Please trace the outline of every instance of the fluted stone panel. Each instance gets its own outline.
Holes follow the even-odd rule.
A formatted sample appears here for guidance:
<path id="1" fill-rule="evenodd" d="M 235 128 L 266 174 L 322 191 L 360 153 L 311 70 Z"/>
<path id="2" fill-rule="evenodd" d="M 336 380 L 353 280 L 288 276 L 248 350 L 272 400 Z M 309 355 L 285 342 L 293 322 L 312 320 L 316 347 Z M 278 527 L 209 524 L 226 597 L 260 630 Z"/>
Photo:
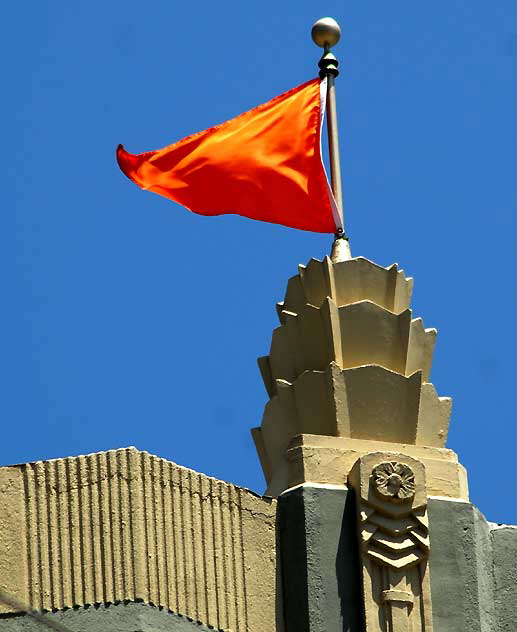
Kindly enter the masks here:
<path id="1" fill-rule="evenodd" d="M 275 502 L 258 497 L 246 490 L 209 477 L 135 449 L 123 449 L 84 456 L 33 463 L 0 469 L 0 504 L 2 511 L 13 505 L 7 520 L 0 521 L 0 543 L 12 538 L 17 541 L 0 556 L 0 573 L 5 589 L 38 610 L 56 610 L 80 605 L 139 600 L 157 605 L 220 629 L 245 631 L 260 626 L 272 630 L 275 626 Z"/>

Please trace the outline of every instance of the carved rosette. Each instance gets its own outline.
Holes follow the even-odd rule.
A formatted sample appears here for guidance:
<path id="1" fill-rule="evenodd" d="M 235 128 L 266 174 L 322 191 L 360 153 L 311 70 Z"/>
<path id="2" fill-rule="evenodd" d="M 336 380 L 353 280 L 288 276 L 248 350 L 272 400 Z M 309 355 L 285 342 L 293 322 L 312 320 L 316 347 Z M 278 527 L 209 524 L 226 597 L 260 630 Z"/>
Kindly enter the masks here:
<path id="1" fill-rule="evenodd" d="M 411 468 L 404 464 L 394 461 L 381 463 L 372 470 L 372 484 L 377 493 L 382 497 L 391 499 L 395 502 L 403 502 L 413 497 L 415 493 L 415 485 L 414 474 Z"/>
<path id="2" fill-rule="evenodd" d="M 350 474 L 350 482 L 357 492 L 358 527 L 361 556 L 366 632 L 432 632 L 432 623 L 429 574 L 427 563 L 429 555 L 429 537 L 427 511 L 427 498 L 424 467 L 420 462 L 405 455 L 397 454 L 373 453 L 360 458 Z"/>

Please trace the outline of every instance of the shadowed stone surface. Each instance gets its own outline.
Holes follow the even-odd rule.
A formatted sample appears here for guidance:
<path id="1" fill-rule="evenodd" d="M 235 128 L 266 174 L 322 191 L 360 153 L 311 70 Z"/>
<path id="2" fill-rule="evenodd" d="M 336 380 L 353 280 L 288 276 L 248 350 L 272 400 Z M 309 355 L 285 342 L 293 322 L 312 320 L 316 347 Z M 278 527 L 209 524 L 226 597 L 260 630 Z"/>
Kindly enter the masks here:
<path id="1" fill-rule="evenodd" d="M 430 499 L 428 506 L 430 525 L 430 555 L 431 585 L 434 628 L 440 632 L 494 632 L 498 627 L 495 614 L 492 575 L 492 558 L 490 528 L 489 524 L 477 508 L 469 503 Z"/>
<path id="2" fill-rule="evenodd" d="M 332 489 L 305 485 L 285 492 L 278 499 L 278 522 L 284 578 L 285 623 L 287 632 L 362 632 L 363 628 L 356 522 L 353 491 L 345 489 Z M 434 630 L 445 632 L 515 632 L 517 628 L 517 527 L 493 527 L 471 503 L 430 498 L 428 504 L 430 524 L 430 571 Z"/>
<path id="3" fill-rule="evenodd" d="M 70 632 L 208 632 L 213 629 L 171 612 L 141 603 L 129 603 L 112 605 L 74 609 L 47 614 L 48 618 L 59 622 L 69 628 Z M 3 615 L 0 619 L 0 631 L 5 632 L 44 632 L 51 629 L 25 615 Z"/>
<path id="4" fill-rule="evenodd" d="M 517 527 L 504 525 L 494 527 L 491 532 L 494 564 L 495 602 L 499 625 L 498 632 L 515 632 L 517 628 Z"/>
<path id="5" fill-rule="evenodd" d="M 284 577 L 284 602 L 286 632 L 362 632 L 362 609 L 354 500 L 352 491 L 344 489 L 332 489 L 304 486 L 286 492 L 279 497 L 279 525 Z"/>

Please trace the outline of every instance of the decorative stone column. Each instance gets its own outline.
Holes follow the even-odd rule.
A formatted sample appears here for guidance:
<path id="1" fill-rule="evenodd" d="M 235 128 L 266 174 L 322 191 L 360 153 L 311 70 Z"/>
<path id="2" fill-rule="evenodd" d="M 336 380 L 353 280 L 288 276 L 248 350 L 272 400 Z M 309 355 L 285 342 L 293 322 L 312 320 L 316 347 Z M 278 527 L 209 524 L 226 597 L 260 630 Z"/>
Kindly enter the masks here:
<path id="1" fill-rule="evenodd" d="M 355 489 L 363 587 L 365 626 L 366 632 L 432 632 L 432 609 L 428 560 L 430 547 L 425 472 L 422 463 L 406 455 L 394 453 L 372 453 L 358 459 L 350 475 L 351 486 Z"/>

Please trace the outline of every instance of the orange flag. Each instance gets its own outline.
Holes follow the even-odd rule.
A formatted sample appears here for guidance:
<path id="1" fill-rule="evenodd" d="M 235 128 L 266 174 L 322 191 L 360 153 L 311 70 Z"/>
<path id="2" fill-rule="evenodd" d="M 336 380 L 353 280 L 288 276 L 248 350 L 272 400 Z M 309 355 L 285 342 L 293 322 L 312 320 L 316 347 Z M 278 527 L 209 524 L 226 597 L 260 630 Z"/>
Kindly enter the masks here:
<path id="1" fill-rule="evenodd" d="M 224 123 L 187 137 L 163 149 L 134 155 L 126 152 L 121 144 L 117 150 L 118 164 L 125 175 L 142 188 L 162 195 L 197 213 L 210 216 L 230 213 L 300 229 L 324 233 L 334 233 L 342 224 L 325 172 L 321 156 L 321 130 L 325 108 L 326 80 L 314 79 Z"/>

